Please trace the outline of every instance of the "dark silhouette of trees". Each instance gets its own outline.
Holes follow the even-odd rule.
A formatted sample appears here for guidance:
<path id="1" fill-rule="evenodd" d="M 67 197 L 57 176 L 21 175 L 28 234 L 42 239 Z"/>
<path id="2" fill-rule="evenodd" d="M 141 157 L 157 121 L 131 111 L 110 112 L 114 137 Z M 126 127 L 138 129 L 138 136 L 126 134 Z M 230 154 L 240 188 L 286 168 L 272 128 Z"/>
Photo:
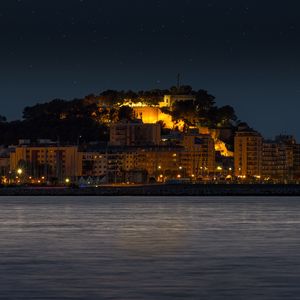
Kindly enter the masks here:
<path id="1" fill-rule="evenodd" d="M 118 118 L 119 122 L 121 120 L 127 120 L 129 121 L 134 119 L 134 112 L 132 108 L 128 106 L 121 106 L 118 112 Z"/>
<path id="2" fill-rule="evenodd" d="M 108 131 L 107 126 L 99 121 L 101 116 L 97 104 L 93 101 L 88 100 L 86 99 L 75 99 L 71 101 L 67 101 L 60 99 L 55 99 L 47 103 L 35 105 L 31 107 L 25 107 L 23 114 L 23 120 L 6 123 L 0 123 L 0 129 L 2 133 L 0 137 L 0 144 L 8 145 L 17 143 L 19 139 L 29 139 L 33 140 L 40 139 L 46 139 L 58 140 L 63 143 L 77 144 L 78 136 L 82 136 L 81 142 L 86 142 L 104 140 L 108 140 Z"/>
<path id="3" fill-rule="evenodd" d="M 197 111 L 201 113 L 202 112 L 206 112 L 208 111 L 215 106 L 215 97 L 209 94 L 208 93 L 206 90 L 201 90 L 203 89 L 199 90 L 195 93 L 195 99 L 196 97 L 195 103 Z"/>
<path id="4" fill-rule="evenodd" d="M 131 90 L 126 91 L 108 90 L 104 91 L 99 94 L 90 94 L 81 99 L 75 99 L 68 101 L 61 99 L 57 99 L 41 104 L 25 107 L 23 111 L 23 119 L 11 122 L 7 122 L 5 117 L 0 115 L 0 144 L 8 145 L 17 143 L 19 139 L 46 139 L 58 140 L 64 143 L 77 144 L 80 135 L 80 143 L 100 140 L 105 141 L 108 139 L 109 125 L 122 119 L 133 120 L 135 116 L 132 108 L 122 104 L 129 101 L 136 103 L 140 102 L 152 106 L 158 105 L 163 100 L 163 96 L 167 94 L 186 94 L 195 96 L 194 100 L 181 101 L 175 102 L 172 108 L 161 108 L 162 111 L 171 115 L 174 121 L 178 121 L 183 120 L 187 126 L 207 126 L 212 128 L 219 127 L 234 127 L 239 122 L 236 116 L 234 109 L 228 105 L 221 107 L 217 107 L 215 101 L 215 97 L 202 89 L 195 92 L 188 84 L 178 87 L 172 87 L 166 90 L 157 89 L 135 92 Z"/>
<path id="5" fill-rule="evenodd" d="M 171 110 L 164 110 L 164 112 L 170 114 L 175 121 L 182 120 L 189 126 L 195 126 L 197 125 L 210 127 L 210 128 L 231 126 L 234 125 L 237 120 L 234 109 L 228 105 L 218 108 L 215 102 L 215 97 L 211 95 L 205 90 L 199 90 L 194 93 L 195 100 L 178 101 L 174 103 Z"/>
<path id="6" fill-rule="evenodd" d="M 218 123 L 222 126 L 222 125 L 225 126 L 230 125 L 232 121 L 237 121 L 237 117 L 235 113 L 234 108 L 228 105 L 218 108 L 217 115 L 218 119 Z"/>
<path id="7" fill-rule="evenodd" d="M 173 104 L 171 114 L 173 118 L 173 120 L 177 121 L 180 120 L 184 120 L 187 124 L 188 125 L 193 125 L 196 123 L 197 119 L 197 113 L 195 110 L 195 104 L 193 100 L 189 100 L 185 101 L 178 101 Z"/>

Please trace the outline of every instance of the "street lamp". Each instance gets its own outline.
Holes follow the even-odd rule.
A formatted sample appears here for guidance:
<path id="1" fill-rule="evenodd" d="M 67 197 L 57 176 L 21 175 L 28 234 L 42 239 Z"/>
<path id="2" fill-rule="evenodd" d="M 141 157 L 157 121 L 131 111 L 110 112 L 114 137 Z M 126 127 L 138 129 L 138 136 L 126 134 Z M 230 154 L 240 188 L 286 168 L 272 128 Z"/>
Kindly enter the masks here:
<path id="1" fill-rule="evenodd" d="M 163 174 L 160 174 L 159 177 L 159 181 L 162 182 L 163 182 Z"/>

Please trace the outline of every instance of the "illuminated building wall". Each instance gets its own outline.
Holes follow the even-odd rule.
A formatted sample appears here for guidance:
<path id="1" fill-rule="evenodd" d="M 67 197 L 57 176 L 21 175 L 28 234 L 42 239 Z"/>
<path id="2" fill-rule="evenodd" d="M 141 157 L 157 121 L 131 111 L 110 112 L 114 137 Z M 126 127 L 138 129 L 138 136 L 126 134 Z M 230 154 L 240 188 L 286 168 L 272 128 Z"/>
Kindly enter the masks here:
<path id="1" fill-rule="evenodd" d="M 38 178 L 42 176 L 49 180 L 50 177 L 54 177 L 63 182 L 67 177 L 71 178 L 79 175 L 78 160 L 78 148 L 74 146 L 67 147 L 51 146 L 24 146 L 26 145 L 16 147 L 14 152 L 10 153 L 10 169 L 13 173 L 19 168 L 24 168 L 24 175 Z"/>
<path id="2" fill-rule="evenodd" d="M 179 175 L 181 176 L 182 169 L 180 159 L 180 153 L 182 150 L 181 148 L 155 147 L 156 148 L 140 149 L 137 154 L 137 160 L 136 167 L 139 169 L 148 171 L 148 176 L 156 179 L 157 180 L 163 181 L 167 179 L 175 178 Z"/>
<path id="3" fill-rule="evenodd" d="M 135 150 L 130 151 L 129 149 L 115 148 L 108 148 L 102 151 L 84 152 L 80 152 L 78 155 L 79 176 L 106 176 L 106 182 L 116 183 L 123 181 L 123 173 L 127 171 L 136 170 L 136 160 L 137 158 Z"/>
<path id="4" fill-rule="evenodd" d="M 221 152 L 220 153 L 221 155 L 227 157 L 233 157 L 234 153 L 233 152 L 228 150 L 225 143 L 221 140 L 220 141 L 221 130 L 219 129 L 211 129 L 207 127 L 199 127 L 199 133 L 202 134 L 207 134 L 211 136 L 214 140 L 215 144 L 215 151 Z"/>
<path id="5" fill-rule="evenodd" d="M 110 130 L 110 145 L 117 146 L 124 146 L 147 145 L 157 145 L 160 143 L 161 135 L 161 129 L 159 124 L 147 124 L 140 122 L 134 122 L 122 121 L 111 125 Z"/>
<path id="6" fill-rule="evenodd" d="M 135 107 L 133 108 L 136 118 L 140 119 L 145 123 L 155 124 L 159 121 L 163 121 L 165 125 L 166 128 L 168 128 L 172 129 L 174 126 L 174 124 L 171 116 L 162 112 L 159 107 L 153 107 L 147 106 L 145 107 Z"/>
<path id="7" fill-rule="evenodd" d="M 300 179 L 300 144 L 296 144 L 294 145 L 293 146 L 293 179 L 297 180 L 298 182 Z"/>
<path id="8" fill-rule="evenodd" d="M 176 178 L 197 178 L 211 175 L 215 170 L 215 161 L 214 140 L 208 135 L 191 135 L 186 136 L 181 147 L 158 147 L 150 149 L 142 149 L 137 154 L 137 168 L 147 170 L 149 176 L 154 178 L 159 181 L 163 181 Z"/>
<path id="9" fill-rule="evenodd" d="M 185 150 L 182 154 L 182 165 L 186 168 L 187 172 L 190 176 L 203 177 L 207 176 L 215 171 L 215 146 L 213 138 L 209 135 L 198 134 L 194 134 L 186 134 L 183 136 L 183 140 L 182 144 Z"/>
<path id="10" fill-rule="evenodd" d="M 235 175 L 242 178 L 251 177 L 257 177 L 261 176 L 262 152 L 262 136 L 258 133 L 254 131 L 238 131 L 235 136 L 234 143 L 234 161 Z"/>
<path id="11" fill-rule="evenodd" d="M 106 153 L 92 152 L 79 152 L 78 155 L 78 168 L 79 172 L 78 176 L 102 176 L 106 174 L 107 172 L 107 157 Z"/>
<path id="12" fill-rule="evenodd" d="M 267 142 L 264 142 L 262 146 L 262 167 L 261 172 L 264 179 L 277 179 L 282 181 L 284 180 L 291 179 L 291 174 L 293 166 L 293 146 L 282 143 L 278 143 L 275 141 L 271 141 Z"/>
<path id="13" fill-rule="evenodd" d="M 184 101 L 195 100 L 195 96 L 191 95 L 164 95 L 163 101 L 159 103 L 159 107 L 167 107 L 171 108 L 174 102 L 180 101 Z"/>

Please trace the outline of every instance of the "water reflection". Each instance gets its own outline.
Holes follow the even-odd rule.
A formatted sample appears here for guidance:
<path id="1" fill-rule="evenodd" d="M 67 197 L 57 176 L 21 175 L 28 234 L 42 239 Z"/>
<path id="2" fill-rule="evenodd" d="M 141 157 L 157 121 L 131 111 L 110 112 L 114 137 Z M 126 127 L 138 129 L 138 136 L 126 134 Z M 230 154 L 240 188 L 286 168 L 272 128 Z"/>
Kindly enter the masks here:
<path id="1" fill-rule="evenodd" d="M 9 299 L 170 299 L 297 299 L 300 292 L 300 198 L 179 198 L 123 197 L 99 198 L 95 197 L 77 198 L 0 198 L 0 299 Z"/>

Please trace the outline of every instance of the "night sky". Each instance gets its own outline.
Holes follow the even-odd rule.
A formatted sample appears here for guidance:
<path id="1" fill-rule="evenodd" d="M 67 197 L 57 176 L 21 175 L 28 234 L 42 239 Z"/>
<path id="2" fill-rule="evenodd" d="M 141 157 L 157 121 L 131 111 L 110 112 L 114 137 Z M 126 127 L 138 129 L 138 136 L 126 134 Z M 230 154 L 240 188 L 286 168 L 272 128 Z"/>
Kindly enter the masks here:
<path id="1" fill-rule="evenodd" d="M 244 120 L 268 137 L 281 133 L 292 133 L 300 140 L 300 123 L 298 119 L 300 108 L 300 20 L 299 16 L 300 1 L 232 0 L 205 1 L 197 0 L 59 0 L 0 0 L 0 99 L 1 107 L 0 114 L 7 116 L 9 120 L 20 118 L 24 106 L 59 98 L 71 99 L 107 89 L 131 89 L 135 90 L 159 88 L 168 88 L 176 83 L 176 73 L 182 73 L 182 83 L 191 85 L 196 89 L 204 88 L 217 97 L 217 103 L 221 105 L 228 104 L 234 106 L 240 119 Z"/>

